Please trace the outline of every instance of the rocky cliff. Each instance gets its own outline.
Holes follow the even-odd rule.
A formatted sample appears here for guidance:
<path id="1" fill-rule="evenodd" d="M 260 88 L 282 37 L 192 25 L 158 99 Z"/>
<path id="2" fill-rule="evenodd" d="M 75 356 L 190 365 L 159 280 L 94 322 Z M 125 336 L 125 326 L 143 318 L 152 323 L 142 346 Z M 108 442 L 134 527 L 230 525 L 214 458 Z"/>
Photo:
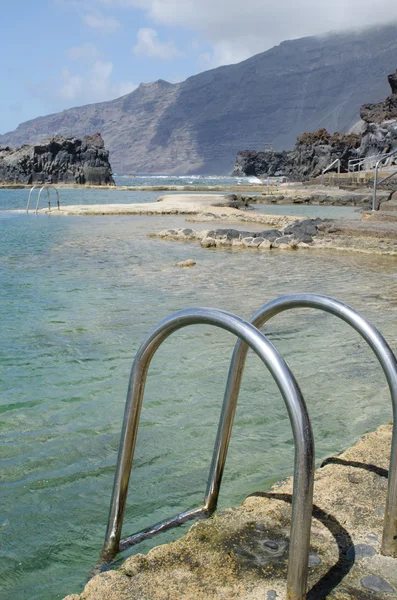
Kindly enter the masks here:
<path id="1" fill-rule="evenodd" d="M 388 87 L 382 76 L 395 69 L 397 52 L 397 25 L 392 25 L 354 33 L 334 34 L 323 37 L 312 37 L 283 42 L 278 46 L 238 64 L 221 67 L 189 78 L 184 82 L 173 84 L 162 81 L 142 85 L 132 93 L 113 101 L 76 108 L 23 123 L 13 132 L 0 136 L 0 145 L 20 146 L 24 143 L 37 143 L 54 134 L 80 136 L 101 130 L 115 173 L 163 172 L 170 173 L 230 173 L 237 153 L 241 148 L 263 149 L 266 142 L 271 142 L 276 150 L 292 147 L 299 134 L 321 128 L 346 132 L 357 120 L 357 109 L 364 100 L 375 102 L 386 96 Z"/>
<path id="2" fill-rule="evenodd" d="M 388 80 L 391 88 L 391 94 L 382 102 L 375 104 L 366 104 L 361 107 L 360 115 L 363 122 L 362 135 L 362 141 L 359 151 L 359 155 L 363 157 L 392 152 L 393 150 L 397 149 L 397 69 L 396 72 L 388 76 Z"/>
<path id="3" fill-rule="evenodd" d="M 392 94 L 383 101 L 375 104 L 366 104 L 361 106 L 360 113 L 362 123 L 360 127 L 361 134 L 352 133 L 346 134 L 336 133 L 332 135 L 323 129 L 310 133 L 305 133 L 299 136 L 293 150 L 281 152 L 258 152 L 246 150 L 238 153 L 233 174 L 238 176 L 249 175 L 254 175 L 258 177 L 275 176 L 285 176 L 295 180 L 303 180 L 318 176 L 328 166 L 339 157 L 341 164 L 341 172 L 347 172 L 349 160 L 385 154 L 397 149 L 397 71 L 388 76 Z M 397 159 L 391 158 L 390 162 L 395 163 Z"/>
<path id="4" fill-rule="evenodd" d="M 347 171 L 348 161 L 357 156 L 357 150 L 360 145 L 361 137 L 356 134 L 344 134 L 336 133 L 332 135 L 323 129 L 310 133 L 305 133 L 298 137 L 293 151 L 275 152 L 270 151 L 258 152 L 248 150 L 239 152 L 237 156 L 233 175 L 239 176 L 276 177 L 285 176 L 293 180 L 304 180 L 321 174 L 323 169 L 340 157 L 342 171 Z"/>
<path id="5" fill-rule="evenodd" d="M 57 136 L 40 144 L 26 145 L 16 149 L 8 147 L 0 147 L 0 181 L 8 183 L 21 183 L 28 184 L 38 182 L 85 184 L 102 185 L 113 185 L 112 171 L 109 161 L 109 153 L 105 148 L 101 134 L 97 133 L 91 136 L 86 136 L 82 139 Z"/>

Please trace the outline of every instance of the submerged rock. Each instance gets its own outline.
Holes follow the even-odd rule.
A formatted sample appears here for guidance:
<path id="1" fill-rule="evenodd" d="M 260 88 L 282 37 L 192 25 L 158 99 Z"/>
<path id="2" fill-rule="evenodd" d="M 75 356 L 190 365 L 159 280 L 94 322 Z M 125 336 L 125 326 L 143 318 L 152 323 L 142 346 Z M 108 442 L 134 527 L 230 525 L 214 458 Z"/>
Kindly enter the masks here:
<path id="1" fill-rule="evenodd" d="M 192 267 L 196 265 L 196 261 L 195 261 L 192 259 L 187 259 L 187 260 L 179 262 L 176 263 L 176 266 L 181 267 Z"/>

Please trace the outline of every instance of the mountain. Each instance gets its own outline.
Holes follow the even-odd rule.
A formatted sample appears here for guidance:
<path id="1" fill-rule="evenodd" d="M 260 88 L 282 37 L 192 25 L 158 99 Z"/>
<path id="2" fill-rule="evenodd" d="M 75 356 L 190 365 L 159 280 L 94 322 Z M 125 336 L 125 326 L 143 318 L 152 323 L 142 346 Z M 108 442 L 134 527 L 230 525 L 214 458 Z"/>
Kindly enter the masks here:
<path id="1" fill-rule="evenodd" d="M 162 80 L 148 84 L 142 84 L 133 92 L 115 100 L 75 108 L 22 123 L 15 131 L 0 136 L 0 145 L 19 146 L 24 143 L 36 143 L 52 135 L 81 136 L 100 131 L 109 150 L 113 170 L 118 173 L 191 173 L 224 174 L 232 171 L 236 153 L 243 149 L 261 150 L 269 142 L 275 150 L 291 148 L 302 132 L 325 128 L 331 131 L 346 132 L 358 120 L 359 108 L 363 102 L 377 102 L 387 95 L 386 75 L 395 70 L 397 63 L 397 24 L 360 31 L 286 41 L 271 49 L 237 64 L 220 67 L 189 78 L 182 83 L 172 84 Z"/>

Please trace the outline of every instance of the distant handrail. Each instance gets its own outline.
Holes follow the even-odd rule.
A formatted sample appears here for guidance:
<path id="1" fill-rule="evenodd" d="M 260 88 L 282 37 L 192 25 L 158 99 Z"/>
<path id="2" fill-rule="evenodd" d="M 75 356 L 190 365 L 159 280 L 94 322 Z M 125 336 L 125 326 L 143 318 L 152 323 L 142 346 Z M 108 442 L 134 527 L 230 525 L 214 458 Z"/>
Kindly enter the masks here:
<path id="1" fill-rule="evenodd" d="M 357 166 L 357 171 L 361 171 L 361 166 L 367 163 L 372 163 L 377 160 L 385 158 L 389 155 L 385 153 L 383 154 L 375 155 L 367 157 L 354 159 L 350 159 L 348 162 L 348 171 L 350 172 L 354 172 Z"/>
<path id="2" fill-rule="evenodd" d="M 59 211 L 60 209 L 60 200 L 59 193 L 57 189 L 54 185 L 50 184 L 45 184 L 40 190 L 36 206 L 35 213 L 37 215 L 41 194 L 44 190 L 46 190 L 48 199 L 48 210 L 51 211 L 50 196 L 50 189 L 54 189 L 56 193 L 57 199 L 57 206 Z"/>
<path id="3" fill-rule="evenodd" d="M 131 371 L 126 403 L 116 472 L 113 489 L 107 530 L 102 551 L 102 560 L 107 561 L 112 560 L 119 551 L 153 535 L 198 516 L 209 516 L 212 508 L 205 502 L 203 507 L 187 511 L 127 538 L 120 540 L 130 477 L 147 374 L 153 356 L 162 343 L 174 332 L 189 325 L 200 324 L 212 325 L 227 330 L 241 339 L 242 343 L 253 350 L 267 367 L 275 380 L 286 404 L 292 428 L 295 445 L 295 455 L 290 544 L 287 575 L 287 591 L 286 600 L 304 600 L 306 596 L 311 523 L 314 471 L 314 444 L 311 426 L 304 400 L 298 385 L 287 364 L 273 345 L 254 325 L 232 314 L 218 309 L 200 308 L 192 308 L 177 312 L 162 321 L 149 334 L 138 349 Z M 219 422 L 224 418 L 225 404 Z"/>
<path id="4" fill-rule="evenodd" d="M 338 174 L 340 174 L 341 166 L 341 162 L 340 158 L 337 158 L 329 165 L 322 171 L 322 185 L 324 185 L 324 176 L 326 172 L 327 172 L 337 164 L 338 166 L 338 171 L 337 169 Z"/>
<path id="5" fill-rule="evenodd" d="M 41 184 L 34 184 L 30 190 L 27 203 L 26 212 L 28 213 L 30 202 L 33 191 L 37 188 L 41 186 Z M 47 193 L 48 195 L 48 192 Z"/>
<path id="6" fill-rule="evenodd" d="M 382 158 L 378 160 L 375 166 L 374 179 L 373 195 L 372 202 L 372 212 L 379 209 L 376 208 L 377 192 L 377 186 L 394 176 L 397 172 L 390 175 L 384 178 L 378 183 L 378 170 L 380 165 L 384 160 L 389 158 L 397 154 L 397 148 L 391 152 L 387 154 Z"/>

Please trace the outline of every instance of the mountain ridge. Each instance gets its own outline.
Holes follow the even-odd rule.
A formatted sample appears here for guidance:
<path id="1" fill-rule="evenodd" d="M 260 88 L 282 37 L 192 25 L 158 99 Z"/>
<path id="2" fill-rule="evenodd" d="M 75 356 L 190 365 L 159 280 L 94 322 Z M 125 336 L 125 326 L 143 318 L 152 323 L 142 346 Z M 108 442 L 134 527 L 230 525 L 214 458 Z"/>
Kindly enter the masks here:
<path id="1" fill-rule="evenodd" d="M 397 63 L 397 24 L 355 32 L 331 34 L 283 41 L 279 45 L 236 64 L 222 66 L 194 75 L 179 83 L 171 83 L 161 79 L 151 83 L 144 83 L 131 93 L 114 100 L 77 107 L 22 123 L 14 131 L 0 136 L 0 145 L 17 145 L 40 142 L 53 135 L 81 136 L 101 131 L 110 155 L 113 170 L 119 173 L 227 173 L 232 170 L 235 156 L 242 148 L 263 149 L 265 143 L 271 143 L 275 149 L 291 148 L 299 134 L 323 127 L 331 131 L 348 131 L 358 120 L 359 106 L 365 102 L 376 102 L 386 95 L 385 74 L 395 70 Z"/>

